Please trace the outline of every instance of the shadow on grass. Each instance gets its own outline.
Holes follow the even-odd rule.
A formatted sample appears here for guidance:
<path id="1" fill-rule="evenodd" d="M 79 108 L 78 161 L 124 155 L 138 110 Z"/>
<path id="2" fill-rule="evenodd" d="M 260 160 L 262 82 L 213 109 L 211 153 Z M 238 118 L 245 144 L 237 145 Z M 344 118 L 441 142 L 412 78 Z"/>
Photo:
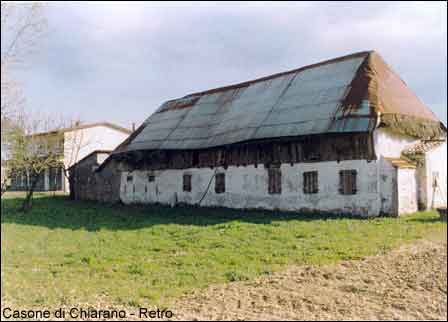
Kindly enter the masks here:
<path id="1" fill-rule="evenodd" d="M 413 218 L 408 221 L 414 222 L 425 223 L 433 223 L 442 222 L 444 221 L 440 218 L 436 217 L 431 217 L 433 218 Z"/>
<path id="2" fill-rule="evenodd" d="M 256 224 L 270 224 L 274 221 L 281 221 L 298 220 L 303 221 L 351 219 L 366 220 L 362 218 L 344 215 L 324 214 L 302 214 L 290 212 L 259 210 L 237 210 L 225 208 L 212 208 L 188 206 L 181 206 L 173 208 L 161 205 L 147 205 L 135 206 L 113 205 L 82 201 L 73 201 L 64 196 L 47 196 L 35 198 L 32 211 L 25 213 L 19 211 L 22 198 L 11 198 L 2 200 L 1 209 L 1 223 L 10 223 L 26 225 L 44 226 L 53 229 L 60 228 L 76 230 L 83 229 L 90 231 L 96 231 L 101 229 L 118 230 L 132 230 L 157 225 L 175 224 L 180 225 L 203 226 L 216 225 L 234 221 Z"/>

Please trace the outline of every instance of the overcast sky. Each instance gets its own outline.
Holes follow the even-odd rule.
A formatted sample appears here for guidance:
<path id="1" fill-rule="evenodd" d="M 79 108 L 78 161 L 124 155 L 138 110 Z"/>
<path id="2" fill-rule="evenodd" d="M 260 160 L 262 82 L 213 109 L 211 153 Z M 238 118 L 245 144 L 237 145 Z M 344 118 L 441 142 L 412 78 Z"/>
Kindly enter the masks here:
<path id="1" fill-rule="evenodd" d="M 374 49 L 379 52 L 408 85 L 446 124 L 447 118 L 447 12 L 446 3 L 349 3 L 221 3 L 179 4 L 128 3 L 70 3 L 48 4 L 45 12 L 48 22 L 48 29 L 36 53 L 31 57 L 27 68 L 19 72 L 18 76 L 23 83 L 28 104 L 34 108 L 80 118 L 86 122 L 109 121 L 130 127 L 131 122 L 140 123 L 165 101 L 199 91 L 243 81 L 291 69 L 354 52 Z"/>

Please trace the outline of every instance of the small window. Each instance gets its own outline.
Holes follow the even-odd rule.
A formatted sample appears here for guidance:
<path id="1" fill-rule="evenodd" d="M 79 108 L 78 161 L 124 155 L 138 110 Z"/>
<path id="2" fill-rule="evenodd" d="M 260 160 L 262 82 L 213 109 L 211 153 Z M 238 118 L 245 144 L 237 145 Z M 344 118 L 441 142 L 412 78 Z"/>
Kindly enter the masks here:
<path id="1" fill-rule="evenodd" d="M 282 183 L 281 176 L 281 171 L 279 167 L 272 167 L 268 169 L 269 185 L 268 190 L 269 194 L 281 194 L 282 189 L 281 188 Z"/>
<path id="2" fill-rule="evenodd" d="M 318 193 L 318 172 L 316 171 L 312 171 L 310 172 L 304 172 L 303 175 L 303 192 L 306 194 L 314 194 Z"/>
<path id="3" fill-rule="evenodd" d="M 225 174 L 223 173 L 217 173 L 215 177 L 215 192 L 219 194 L 220 193 L 224 193 L 225 191 Z"/>
<path id="4" fill-rule="evenodd" d="M 148 182 L 154 182 L 155 180 L 155 175 L 153 174 L 148 174 Z"/>
<path id="5" fill-rule="evenodd" d="M 128 183 L 133 181 L 133 176 L 132 175 L 128 175 L 127 177 L 127 181 Z"/>
<path id="6" fill-rule="evenodd" d="M 340 193 L 344 195 L 353 195 L 357 193 L 357 171 L 355 170 L 344 170 L 340 171 Z"/>
<path id="7" fill-rule="evenodd" d="M 183 191 L 186 192 L 191 192 L 192 189 L 191 184 L 191 178 L 192 178 L 191 174 L 184 174 L 183 177 Z"/>

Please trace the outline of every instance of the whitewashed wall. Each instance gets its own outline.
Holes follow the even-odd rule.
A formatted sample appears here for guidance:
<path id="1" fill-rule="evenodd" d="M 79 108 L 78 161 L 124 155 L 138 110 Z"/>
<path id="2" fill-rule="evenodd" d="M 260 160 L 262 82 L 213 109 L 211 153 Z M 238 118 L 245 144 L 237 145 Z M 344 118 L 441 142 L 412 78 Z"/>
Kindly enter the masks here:
<path id="1" fill-rule="evenodd" d="M 401 158 L 401 152 L 406 148 L 420 142 L 414 138 L 407 136 L 399 134 L 393 133 L 385 129 L 381 128 L 374 131 L 374 139 L 375 151 L 378 157 Z"/>
<path id="2" fill-rule="evenodd" d="M 398 197 L 398 210 L 399 214 L 406 214 L 413 213 L 418 211 L 417 196 L 416 171 L 415 169 L 399 168 L 397 171 Z"/>
<path id="3" fill-rule="evenodd" d="M 168 170 L 151 172 L 145 171 L 123 172 L 121 186 L 121 199 L 125 204 L 138 203 L 153 203 L 172 204 L 179 203 L 196 204 L 204 194 L 210 181 L 210 188 L 201 205 L 208 206 L 219 206 L 250 209 L 259 208 L 292 211 L 313 211 L 337 213 L 347 213 L 365 216 L 371 216 L 380 214 L 381 203 L 379 196 L 379 168 L 377 162 L 357 161 L 344 161 L 340 162 L 327 162 L 307 164 L 297 164 L 293 165 L 285 164 L 281 166 L 282 176 L 282 194 L 268 194 L 268 171 L 262 166 L 230 167 L 226 170 L 218 168 L 218 173 L 223 171 L 226 175 L 226 192 L 221 194 L 215 194 L 214 174 L 216 170 L 210 169 Z M 356 195 L 340 195 L 339 190 L 339 170 L 357 170 L 358 191 Z M 319 171 L 319 194 L 303 194 L 303 171 Z M 183 173 L 192 174 L 192 192 L 183 192 Z M 149 182 L 147 176 L 152 172 L 155 176 L 155 182 Z M 132 175 L 132 181 L 128 181 L 128 175 Z"/>
<path id="4" fill-rule="evenodd" d="M 64 163 L 66 168 L 68 168 L 84 158 L 91 153 L 97 150 L 113 150 L 126 139 L 130 135 L 120 131 L 116 130 L 109 127 L 100 125 L 98 126 L 82 129 L 65 133 L 64 142 Z M 67 193 L 69 186 L 67 178 L 64 178 Z"/>
<path id="5" fill-rule="evenodd" d="M 426 155 L 425 166 L 426 164 L 426 179 L 427 203 L 428 208 L 432 207 L 436 208 L 438 207 L 442 207 L 447 205 L 447 145 L 446 141 L 442 145 L 433 150 L 428 152 Z M 438 188 L 436 189 L 433 188 L 433 182 L 435 174 L 438 174 Z"/>
<path id="6" fill-rule="evenodd" d="M 424 177 L 420 177 L 419 174 L 425 172 L 418 169 L 398 169 L 392 166 L 391 162 L 384 159 L 387 158 L 400 158 L 403 150 L 420 142 L 420 140 L 404 135 L 393 133 L 385 129 L 377 129 L 374 133 L 375 152 L 380 160 L 381 182 L 380 180 L 382 194 L 381 196 L 383 213 L 387 213 L 396 215 L 410 213 L 417 211 L 419 198 L 424 202 L 425 194 L 419 191 L 419 184 L 425 180 Z"/>
<path id="7" fill-rule="evenodd" d="M 268 194 L 268 173 L 264 166 L 230 167 L 226 170 L 219 168 L 215 171 L 226 173 L 226 193 L 215 194 L 214 169 L 200 169 L 124 172 L 121 179 L 120 194 L 122 201 L 127 204 L 136 203 L 160 203 L 173 205 L 179 203 L 196 204 L 202 198 L 210 182 L 210 187 L 201 205 L 249 209 L 260 208 L 290 211 L 313 212 L 346 213 L 364 216 L 373 216 L 381 214 L 389 214 L 394 215 L 410 213 L 418 211 L 419 183 L 423 181 L 420 177 L 421 171 L 428 175 L 438 169 L 440 186 L 445 187 L 445 192 L 435 199 L 437 203 L 446 201 L 446 145 L 428 154 L 427 161 L 428 166 L 424 169 L 397 169 L 385 158 L 400 158 L 402 150 L 419 142 L 412 138 L 391 133 L 381 128 L 374 133 L 375 149 L 378 160 L 370 162 L 364 160 L 354 161 L 306 163 L 292 165 L 286 164 L 281 165 L 282 177 L 282 194 Z M 339 190 L 339 170 L 357 170 L 358 191 L 356 195 L 340 195 Z M 315 194 L 303 194 L 303 173 L 307 171 L 319 171 L 319 192 Z M 183 174 L 192 174 L 192 192 L 183 192 Z M 148 182 L 148 174 L 155 175 L 155 182 Z M 428 188 L 424 180 L 424 193 L 429 194 Z M 127 181 L 129 174 L 131 179 Z M 432 180 L 430 184 L 432 190 Z"/>
<path id="8" fill-rule="evenodd" d="M 398 197 L 397 174 L 397 170 L 390 161 L 384 159 L 384 157 L 381 157 L 379 162 L 380 174 L 379 179 L 381 208 L 380 213 L 384 214 L 395 215 L 395 216 L 399 214 L 398 203 Z"/>

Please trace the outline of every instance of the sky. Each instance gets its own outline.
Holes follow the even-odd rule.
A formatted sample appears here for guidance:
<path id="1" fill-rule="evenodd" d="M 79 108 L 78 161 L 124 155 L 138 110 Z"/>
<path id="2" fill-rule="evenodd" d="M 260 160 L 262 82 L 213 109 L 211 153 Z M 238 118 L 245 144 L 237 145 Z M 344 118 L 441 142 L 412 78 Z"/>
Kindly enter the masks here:
<path id="1" fill-rule="evenodd" d="M 45 112 L 62 114 L 88 122 L 108 121 L 130 128 L 132 123 L 140 124 L 166 100 L 177 98 L 191 93 L 257 78 L 359 51 L 376 50 L 418 96 L 446 125 L 447 121 L 447 10 L 445 2 L 384 3 L 380 2 L 364 3 L 345 2 L 331 3 L 314 2 L 262 3 L 142 3 L 90 3 L 63 2 L 47 4 L 44 11 L 47 21 L 47 27 L 36 51 L 28 58 L 26 66 L 16 72 L 16 77 L 23 85 L 28 105 Z"/>

